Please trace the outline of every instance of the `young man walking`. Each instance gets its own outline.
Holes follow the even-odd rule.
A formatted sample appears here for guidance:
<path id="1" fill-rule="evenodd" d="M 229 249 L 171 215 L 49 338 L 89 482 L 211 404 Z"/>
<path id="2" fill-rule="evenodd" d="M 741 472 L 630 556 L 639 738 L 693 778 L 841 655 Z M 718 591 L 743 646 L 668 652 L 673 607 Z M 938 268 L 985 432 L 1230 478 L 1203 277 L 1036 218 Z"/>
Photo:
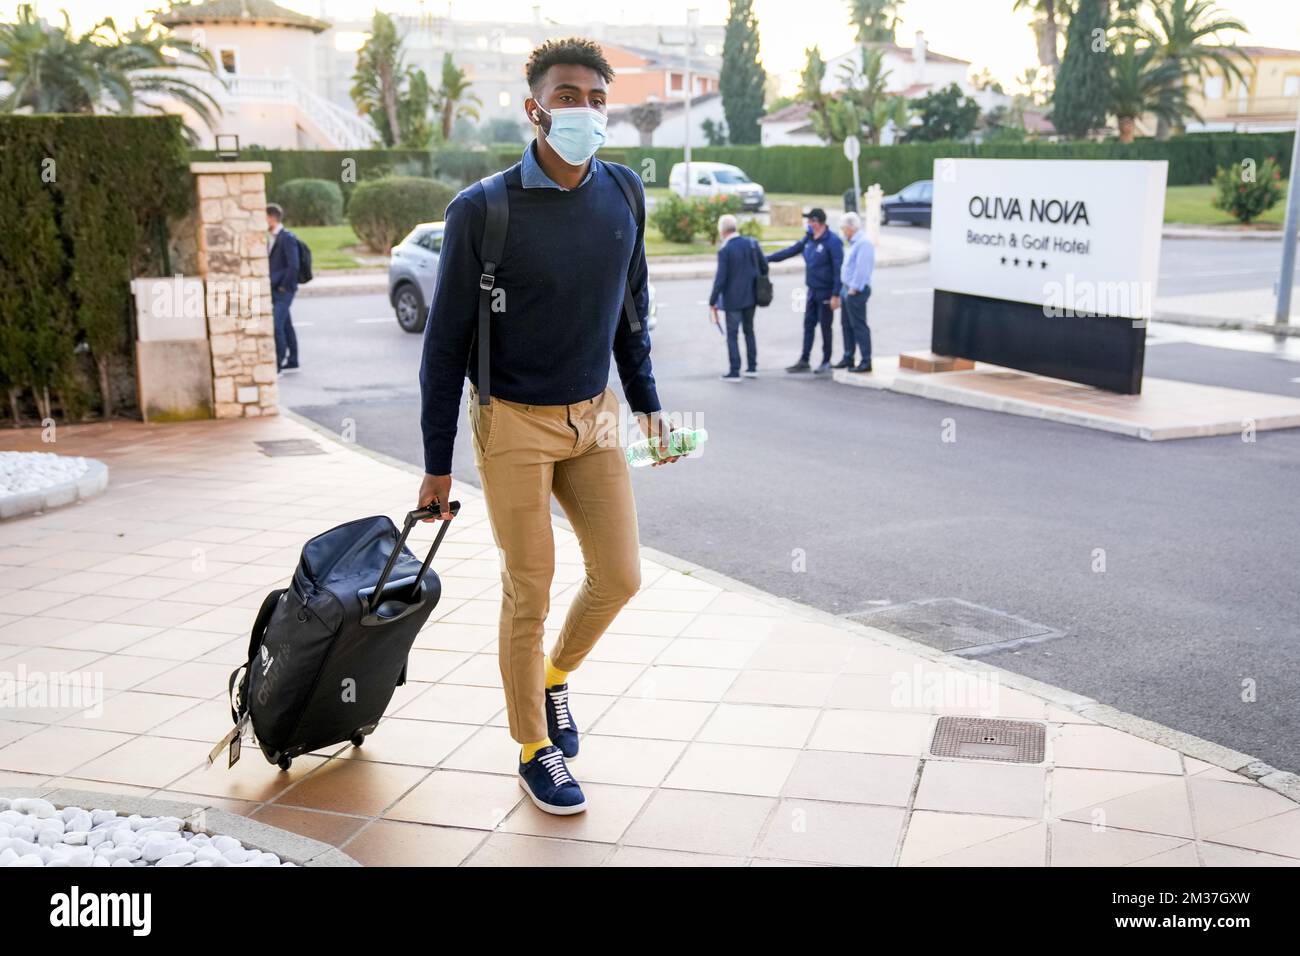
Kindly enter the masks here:
<path id="1" fill-rule="evenodd" d="M 280 205 L 272 203 L 266 207 L 268 233 L 269 282 L 271 287 L 277 366 L 278 372 L 295 371 L 299 368 L 297 341 L 290 312 L 290 307 L 298 288 L 300 253 L 296 236 L 283 226 L 284 212 Z"/>
<path id="2" fill-rule="evenodd" d="M 618 438 L 619 402 L 607 379 L 612 351 L 628 402 L 646 434 L 656 436 L 666 457 L 645 321 L 648 303 L 643 227 L 622 186 L 644 210 L 644 190 L 635 172 L 593 158 L 605 136 L 607 88 L 614 74 L 596 43 L 575 38 L 548 41 L 533 51 L 525 67 L 530 94 L 523 106 L 538 135 L 503 177 L 508 211 L 501 261 L 484 260 L 484 233 L 489 219 L 488 180 L 463 190 L 448 206 L 436 289 L 424 338 L 421 378 L 425 472 L 417 504 L 441 506 L 441 518 L 449 520 L 452 452 L 464 377 L 470 377 L 468 411 L 477 468 L 501 564 L 502 596 L 498 650 L 511 736 L 520 746 L 519 784 L 541 810 L 561 815 L 585 810 L 585 796 L 565 763 L 579 751 L 578 725 L 568 703 L 568 678 L 640 585 L 639 539 L 629 470 Z M 554 493 L 580 540 L 586 574 L 549 656 L 541 648 L 555 561 L 550 505 Z M 481 363 L 478 333 L 481 287 L 492 291 L 486 365 Z M 623 310 L 628 288 L 636 308 L 636 329 Z M 481 396 L 484 370 L 491 385 Z"/>

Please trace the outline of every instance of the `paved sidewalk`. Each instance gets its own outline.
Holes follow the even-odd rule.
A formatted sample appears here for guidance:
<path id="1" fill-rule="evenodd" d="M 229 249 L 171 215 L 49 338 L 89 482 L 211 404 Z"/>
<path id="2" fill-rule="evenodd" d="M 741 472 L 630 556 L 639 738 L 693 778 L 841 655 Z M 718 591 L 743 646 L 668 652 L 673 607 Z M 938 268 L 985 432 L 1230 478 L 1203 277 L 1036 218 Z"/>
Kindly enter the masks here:
<path id="1" fill-rule="evenodd" d="M 573 771 L 585 785 L 591 809 L 577 817 L 547 817 L 523 798 L 513 775 L 517 749 L 506 734 L 495 648 L 499 584 L 496 554 L 479 496 L 465 484 L 455 490 L 463 505 L 437 560 L 445 597 L 412 653 L 409 682 L 363 749 L 347 745 L 300 758 L 283 774 L 249 747 L 234 770 L 204 767 L 207 748 L 227 730 L 226 676 L 241 661 L 254 611 L 267 590 L 286 580 L 308 535 L 377 510 L 398 517 L 411 506 L 416 477 L 284 418 L 162 426 L 126 424 L 60 428 L 57 446 L 39 445 L 39 432 L 3 433 L 0 446 L 98 457 L 112 469 L 109 491 L 90 502 L 0 524 L 0 672 L 23 673 L 33 694 L 53 671 L 96 675 L 107 697 L 98 716 L 77 707 L 0 706 L 0 787 L 57 786 L 207 803 L 338 846 L 364 864 L 782 865 L 1300 865 L 1300 807 L 1289 798 L 1242 776 L 1082 716 L 1089 702 L 1058 694 L 1054 702 L 1008 685 L 1015 677 L 783 602 L 647 551 L 642 590 L 573 678 L 572 710 L 586 733 Z M 981 713 L 1046 724 L 1046 760 L 1035 766 L 927 756 L 939 713 Z M 558 625 L 583 571 L 573 535 L 557 525 L 558 560 L 551 625 Z M 253 442 L 307 438 L 324 454 L 268 458 Z M 959 692 L 972 686 L 995 696 L 993 707 L 959 703 Z"/>

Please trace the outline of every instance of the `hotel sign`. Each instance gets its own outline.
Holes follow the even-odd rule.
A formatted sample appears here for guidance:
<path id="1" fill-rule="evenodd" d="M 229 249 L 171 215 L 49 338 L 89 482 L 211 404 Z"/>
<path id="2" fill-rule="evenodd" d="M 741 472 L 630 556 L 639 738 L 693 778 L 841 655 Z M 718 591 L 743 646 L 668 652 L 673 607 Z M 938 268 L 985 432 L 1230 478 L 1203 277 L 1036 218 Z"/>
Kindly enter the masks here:
<path id="1" fill-rule="evenodd" d="M 935 161 L 931 242 L 931 275 L 936 294 L 934 350 L 1129 392 L 1140 391 L 1144 325 L 1151 318 L 1157 285 L 1167 166 L 1165 161 L 1018 160 L 940 159 Z"/>

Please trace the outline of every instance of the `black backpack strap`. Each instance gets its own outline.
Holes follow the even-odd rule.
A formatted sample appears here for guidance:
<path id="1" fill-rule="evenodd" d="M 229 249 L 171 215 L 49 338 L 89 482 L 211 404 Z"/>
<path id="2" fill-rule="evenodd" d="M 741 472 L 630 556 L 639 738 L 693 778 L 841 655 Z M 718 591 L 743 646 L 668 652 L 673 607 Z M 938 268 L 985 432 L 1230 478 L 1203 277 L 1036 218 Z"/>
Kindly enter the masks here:
<path id="1" fill-rule="evenodd" d="M 636 175 L 630 169 L 614 163 L 604 163 L 619 186 L 629 206 L 632 210 L 638 227 L 638 232 L 643 233 L 645 214 L 639 198 L 640 190 L 634 189 L 628 177 Z M 632 331 L 638 334 L 641 330 L 641 324 L 638 317 L 635 303 L 629 283 L 625 283 L 624 311 Z M 635 263 L 635 249 L 633 259 Z"/>
<path id="2" fill-rule="evenodd" d="M 495 283 L 495 276 L 503 255 L 508 224 L 508 201 L 504 174 L 499 172 L 480 180 L 486 200 L 486 214 L 481 246 L 482 272 L 479 285 L 480 289 L 478 316 L 478 389 L 480 405 L 488 405 L 490 393 L 490 342 L 489 338 L 492 294 Z"/>
<path id="3" fill-rule="evenodd" d="M 247 660 L 251 661 L 258 654 L 273 612 L 281 597 L 288 589 L 278 589 L 270 592 L 263 601 L 255 620 L 250 637 Z"/>

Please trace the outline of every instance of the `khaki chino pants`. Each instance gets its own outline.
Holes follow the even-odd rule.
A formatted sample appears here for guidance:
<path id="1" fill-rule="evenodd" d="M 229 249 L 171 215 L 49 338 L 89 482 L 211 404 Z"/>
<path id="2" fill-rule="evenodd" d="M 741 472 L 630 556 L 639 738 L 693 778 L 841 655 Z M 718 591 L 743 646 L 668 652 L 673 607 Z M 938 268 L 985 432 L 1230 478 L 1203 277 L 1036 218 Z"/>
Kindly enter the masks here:
<path id="1" fill-rule="evenodd" d="M 619 402 L 611 387 L 591 399 L 567 405 L 526 405 L 491 396 L 489 405 L 479 405 L 477 390 L 470 384 L 469 413 L 476 459 L 490 523 L 502 564 L 502 601 L 499 629 L 499 660 L 512 739 L 523 744 L 545 739 L 543 629 L 549 611 L 555 556 L 550 499 L 555 494 L 575 532 L 583 555 L 586 575 L 571 605 L 550 656 L 557 669 L 576 670 L 618 612 L 640 587 L 639 537 L 629 470 L 618 436 Z"/>

